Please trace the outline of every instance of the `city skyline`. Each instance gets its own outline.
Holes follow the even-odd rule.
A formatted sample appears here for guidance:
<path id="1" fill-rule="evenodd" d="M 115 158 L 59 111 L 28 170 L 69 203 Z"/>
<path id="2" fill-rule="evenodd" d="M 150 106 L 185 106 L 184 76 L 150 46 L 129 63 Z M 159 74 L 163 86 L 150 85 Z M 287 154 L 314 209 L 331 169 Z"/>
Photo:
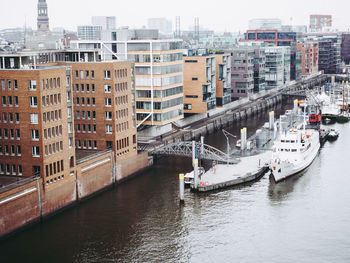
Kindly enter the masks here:
<path id="1" fill-rule="evenodd" d="M 156 0 L 147 2 L 136 0 L 123 3 L 111 3 L 107 0 L 100 0 L 97 6 L 93 0 L 81 1 L 83 0 L 69 1 L 65 0 L 57 1 L 47 0 L 48 6 L 48 12 L 50 20 L 50 28 L 61 27 L 70 30 L 76 31 L 78 25 L 82 25 L 91 24 L 91 17 L 104 15 L 109 16 L 116 16 L 117 20 L 117 27 L 128 26 L 131 28 L 140 28 L 147 25 L 147 19 L 155 17 L 165 17 L 173 22 L 173 27 L 175 27 L 175 16 L 181 16 L 181 30 L 187 30 L 194 25 L 194 18 L 199 16 L 199 22 L 201 27 L 218 31 L 225 31 L 232 32 L 245 31 L 248 27 L 248 20 L 256 18 L 278 18 L 282 19 L 283 24 L 302 25 L 309 25 L 309 14 L 329 14 L 333 16 L 333 27 L 342 30 L 349 30 L 350 26 L 350 19 L 347 15 L 346 8 L 341 8 L 347 5 L 345 0 L 336 0 L 333 6 L 319 5 L 319 1 L 313 0 L 307 2 L 299 0 L 293 2 L 293 6 L 286 6 L 280 1 L 275 0 L 259 1 L 255 0 L 251 1 L 247 4 L 229 3 L 221 0 L 215 4 L 219 10 L 213 12 L 213 5 L 200 5 L 197 1 L 187 2 L 180 0 L 177 5 L 169 8 L 160 0 Z M 20 0 L 15 0 L 6 3 L 7 12 L 0 17 L 0 29 L 28 26 L 36 30 L 37 8 L 37 0 L 22 1 Z M 163 9 L 151 8 L 164 5 Z M 17 6 L 21 6 L 20 10 Z M 250 8 L 254 5 L 254 9 Z"/>

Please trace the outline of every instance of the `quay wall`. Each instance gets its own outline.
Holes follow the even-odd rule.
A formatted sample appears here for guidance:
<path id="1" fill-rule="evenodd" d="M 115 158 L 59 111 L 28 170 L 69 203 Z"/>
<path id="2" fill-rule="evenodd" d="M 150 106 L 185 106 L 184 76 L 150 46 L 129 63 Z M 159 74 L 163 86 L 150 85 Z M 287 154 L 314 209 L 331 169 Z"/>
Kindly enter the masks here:
<path id="1" fill-rule="evenodd" d="M 66 178 L 63 184 L 45 186 L 42 178 L 21 178 L 24 182 L 14 187 L 7 187 L 0 188 L 0 238 L 4 238 L 16 231 L 25 228 L 33 223 L 38 222 L 61 211 L 66 208 L 102 191 L 126 180 L 149 166 L 149 160 L 147 152 L 136 154 L 131 158 L 114 163 L 114 155 L 111 151 L 104 154 L 100 154 L 81 163 L 77 164 L 76 171 Z"/>
<path id="2" fill-rule="evenodd" d="M 39 185 L 36 180 L 31 180 L 23 185 L 10 190 L 5 192 L 0 193 L 0 236 L 7 234 L 23 226 L 39 220 L 40 216 L 39 191 L 38 186 L 41 187 L 41 180 L 39 180 Z"/>

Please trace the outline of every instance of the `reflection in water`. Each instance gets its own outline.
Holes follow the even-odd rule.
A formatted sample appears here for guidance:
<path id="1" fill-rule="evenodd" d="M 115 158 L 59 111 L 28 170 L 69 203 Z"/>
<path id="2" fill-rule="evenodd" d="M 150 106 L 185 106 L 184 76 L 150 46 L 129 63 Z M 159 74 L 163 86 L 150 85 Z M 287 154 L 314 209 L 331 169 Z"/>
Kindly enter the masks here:
<path id="1" fill-rule="evenodd" d="M 154 167 L 141 175 L 46 221 L 14 236 L 0 243 L 0 262 L 246 262 L 350 262 L 350 230 L 349 226 L 350 210 L 350 178 L 346 164 L 349 162 L 347 153 L 350 146 L 350 125 L 334 125 L 342 132 L 338 140 L 331 144 L 327 142 L 311 166 L 300 176 L 296 176 L 278 184 L 271 183 L 267 174 L 258 181 L 242 187 L 230 188 L 220 191 L 197 195 L 185 190 L 185 204 L 180 207 L 178 196 L 178 174 L 192 170 L 190 159 L 166 157 L 157 162 Z M 247 126 L 249 135 L 268 120 L 268 112 L 251 120 L 245 121 L 226 130 L 239 136 L 240 127 Z M 226 152 L 226 141 L 220 131 L 205 137 L 205 142 Z M 281 106 L 277 111 L 276 115 L 284 110 Z"/>

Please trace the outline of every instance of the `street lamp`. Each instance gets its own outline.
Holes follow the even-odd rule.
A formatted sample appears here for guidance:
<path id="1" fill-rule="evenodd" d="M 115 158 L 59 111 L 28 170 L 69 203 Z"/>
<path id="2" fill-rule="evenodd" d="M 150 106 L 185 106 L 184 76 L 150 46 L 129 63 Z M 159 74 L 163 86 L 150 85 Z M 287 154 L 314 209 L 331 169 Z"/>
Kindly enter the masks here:
<path id="1" fill-rule="evenodd" d="M 227 141 L 227 164 L 229 164 L 229 147 L 230 149 L 229 144 L 229 140 L 228 136 L 230 136 L 234 138 L 236 138 L 236 136 L 231 134 L 232 133 L 227 132 L 226 130 L 222 129 L 222 131 Z"/>

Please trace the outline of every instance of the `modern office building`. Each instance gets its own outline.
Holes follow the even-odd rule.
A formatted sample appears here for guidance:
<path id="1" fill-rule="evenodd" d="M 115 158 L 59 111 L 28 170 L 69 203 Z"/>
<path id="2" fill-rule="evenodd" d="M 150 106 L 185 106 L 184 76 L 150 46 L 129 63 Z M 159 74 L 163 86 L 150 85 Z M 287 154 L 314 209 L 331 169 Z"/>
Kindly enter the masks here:
<path id="1" fill-rule="evenodd" d="M 277 89 L 275 88 L 280 88 L 284 85 L 290 82 L 290 47 L 282 47 L 272 46 L 270 47 L 266 47 L 265 50 L 266 59 L 265 66 L 265 72 L 266 90 Z"/>
<path id="2" fill-rule="evenodd" d="M 216 107 L 221 107 L 231 102 L 231 57 L 230 53 L 218 52 L 217 51 L 215 55 L 216 59 Z"/>
<path id="3" fill-rule="evenodd" d="M 77 27 L 78 38 L 81 40 L 101 40 L 102 28 L 101 26 L 86 25 L 82 25 Z"/>
<path id="4" fill-rule="evenodd" d="M 260 18 L 262 19 L 253 19 L 249 20 L 249 27 L 248 25 L 249 30 L 265 30 L 272 29 L 277 30 L 281 29 L 282 23 L 281 19 L 273 18 L 264 18 L 266 19 Z"/>
<path id="5" fill-rule="evenodd" d="M 74 49 L 86 49 L 95 50 L 96 48 L 100 50 L 102 60 L 119 59 L 132 61 L 135 66 L 135 88 L 136 114 L 137 125 L 163 125 L 179 119 L 183 118 L 183 82 L 182 41 L 177 39 L 158 39 L 158 30 L 133 30 L 125 28 L 120 30 L 112 31 L 110 36 L 110 40 L 100 42 L 88 41 L 72 41 L 70 46 Z"/>
<path id="6" fill-rule="evenodd" d="M 349 64 L 350 62 L 350 33 L 344 33 L 342 34 L 341 51 L 341 60 L 347 64 Z"/>
<path id="7" fill-rule="evenodd" d="M 263 47 L 254 47 L 254 93 L 257 93 L 266 90 L 266 84 L 265 80 L 266 68 L 265 70 L 266 64 L 266 59 L 265 48 Z"/>
<path id="8" fill-rule="evenodd" d="M 301 57 L 302 75 L 305 76 L 312 75 L 318 73 L 319 46 L 318 42 L 303 42 L 301 43 L 297 43 L 297 48 L 301 53 Z"/>
<path id="9" fill-rule="evenodd" d="M 321 32 L 326 29 L 330 29 L 328 28 L 332 27 L 332 16 L 330 15 L 310 15 L 310 21 L 309 28 L 311 32 Z"/>
<path id="10" fill-rule="evenodd" d="M 240 46 L 235 48 L 231 52 L 231 100 L 236 100 L 242 97 L 249 97 L 249 95 L 253 93 L 254 85 L 254 59 L 255 53 L 253 47 L 248 47 Z"/>
<path id="11" fill-rule="evenodd" d="M 199 47 L 204 48 L 211 48 L 217 50 L 227 50 L 231 48 L 233 46 L 237 44 L 238 40 L 238 36 L 231 36 L 233 35 L 227 36 L 221 36 L 214 35 L 207 37 L 203 37 L 199 39 L 198 43 Z"/>
<path id="12" fill-rule="evenodd" d="M 172 21 L 169 20 L 165 18 L 150 18 L 147 20 L 148 28 L 149 29 L 158 29 L 160 34 L 164 34 L 167 35 L 172 34 L 173 31 L 172 26 Z"/>
<path id="13" fill-rule="evenodd" d="M 296 41 L 299 36 L 296 32 L 276 30 L 247 30 L 244 40 L 240 40 L 243 42 L 252 42 L 250 41 L 258 42 L 262 42 L 279 46 L 289 46 L 291 51 L 290 58 L 290 72 L 291 80 L 297 80 L 300 78 L 301 74 L 300 58 L 301 54 L 296 47 Z"/>
<path id="14" fill-rule="evenodd" d="M 184 67 L 184 112 L 189 114 L 198 113 L 206 113 L 216 107 L 216 60 L 215 55 L 206 54 L 208 55 L 196 56 L 197 55 L 191 56 L 183 57 Z"/>
<path id="15" fill-rule="evenodd" d="M 92 26 L 100 26 L 101 28 L 101 30 L 115 30 L 116 28 L 116 17 L 114 16 L 92 16 L 91 20 Z"/>

